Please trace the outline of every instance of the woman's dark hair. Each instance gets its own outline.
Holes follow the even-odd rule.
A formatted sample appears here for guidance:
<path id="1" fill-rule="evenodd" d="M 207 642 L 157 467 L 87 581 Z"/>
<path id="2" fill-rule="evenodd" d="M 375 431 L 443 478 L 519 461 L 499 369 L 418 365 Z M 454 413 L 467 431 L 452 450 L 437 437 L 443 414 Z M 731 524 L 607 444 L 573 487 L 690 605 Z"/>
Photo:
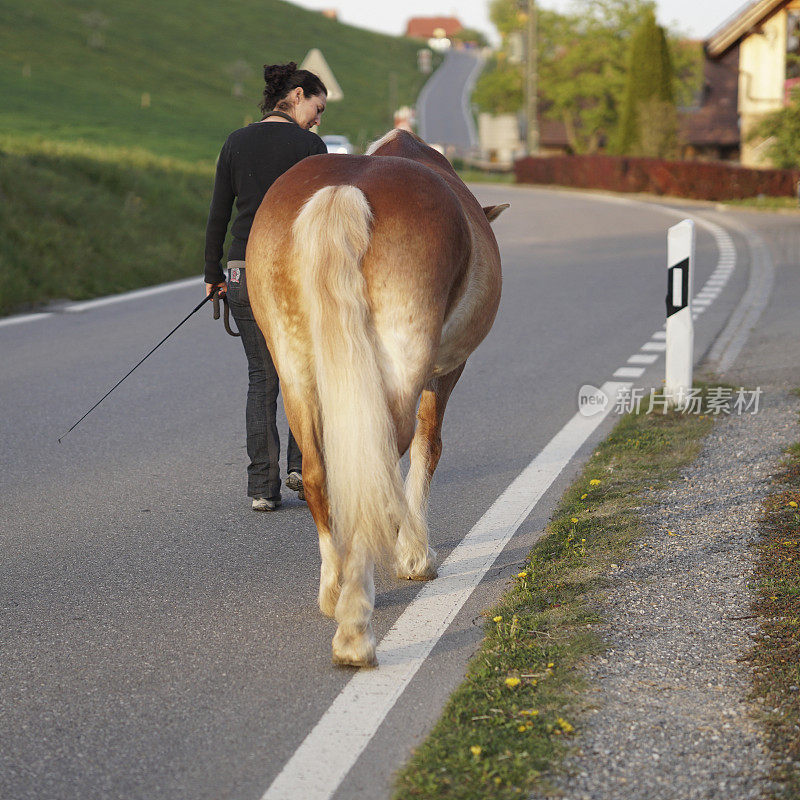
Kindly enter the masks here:
<path id="1" fill-rule="evenodd" d="M 286 109 L 282 108 L 281 101 L 292 91 L 298 87 L 302 88 L 306 97 L 318 95 L 327 95 L 327 89 L 320 79 L 313 73 L 307 70 L 299 69 L 294 61 L 284 64 L 264 65 L 264 73 L 265 87 L 263 93 L 263 100 L 260 107 L 264 114 L 274 109 L 283 110 L 288 110 L 288 103 Z"/>

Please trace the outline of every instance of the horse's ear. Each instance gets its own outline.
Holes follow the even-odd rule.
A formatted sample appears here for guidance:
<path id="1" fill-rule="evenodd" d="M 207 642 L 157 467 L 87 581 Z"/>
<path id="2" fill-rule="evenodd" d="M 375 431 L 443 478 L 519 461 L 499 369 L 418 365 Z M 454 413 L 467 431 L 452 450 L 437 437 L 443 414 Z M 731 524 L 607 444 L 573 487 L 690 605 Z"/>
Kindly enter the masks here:
<path id="1" fill-rule="evenodd" d="M 487 219 L 490 223 L 496 219 L 504 210 L 511 205 L 507 203 L 497 205 L 484 207 L 483 206 L 483 211 L 485 212 Z"/>

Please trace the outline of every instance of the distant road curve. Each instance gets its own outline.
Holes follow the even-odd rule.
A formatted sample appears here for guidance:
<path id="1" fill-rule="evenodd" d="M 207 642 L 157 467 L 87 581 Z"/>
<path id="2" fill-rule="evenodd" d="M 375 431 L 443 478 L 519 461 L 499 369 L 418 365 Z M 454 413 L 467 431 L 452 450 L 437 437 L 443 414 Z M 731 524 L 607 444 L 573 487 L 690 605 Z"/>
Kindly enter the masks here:
<path id="1" fill-rule="evenodd" d="M 482 59 L 477 53 L 466 51 L 450 51 L 441 65 L 424 86 L 417 103 L 417 121 L 419 134 L 426 142 L 463 149 L 475 148 L 479 145 L 477 132 L 470 108 L 470 96 L 482 67 Z"/>

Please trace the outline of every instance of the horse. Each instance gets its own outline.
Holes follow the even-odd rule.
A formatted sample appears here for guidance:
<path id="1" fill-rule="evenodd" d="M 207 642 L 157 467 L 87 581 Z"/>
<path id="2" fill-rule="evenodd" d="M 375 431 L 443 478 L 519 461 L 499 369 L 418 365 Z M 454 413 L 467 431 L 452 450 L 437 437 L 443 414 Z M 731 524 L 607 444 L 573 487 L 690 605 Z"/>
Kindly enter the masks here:
<path id="1" fill-rule="evenodd" d="M 288 421 L 302 452 L 304 494 L 318 531 L 321 562 L 318 602 L 321 612 L 339 623 L 332 644 L 334 665 L 377 666 L 371 619 L 374 606 L 374 567 L 392 563 L 399 577 L 423 581 L 436 577 L 435 554 L 429 545 L 426 513 L 431 479 L 442 452 L 441 432 L 445 407 L 468 357 L 490 331 L 500 301 L 501 267 L 497 243 L 489 224 L 508 204 L 482 208 L 445 157 L 412 133 L 393 129 L 362 155 L 318 155 L 301 160 L 272 184 L 255 216 L 246 251 L 249 300 L 279 374 Z M 398 460 L 411 447 L 410 467 L 403 487 Z"/>

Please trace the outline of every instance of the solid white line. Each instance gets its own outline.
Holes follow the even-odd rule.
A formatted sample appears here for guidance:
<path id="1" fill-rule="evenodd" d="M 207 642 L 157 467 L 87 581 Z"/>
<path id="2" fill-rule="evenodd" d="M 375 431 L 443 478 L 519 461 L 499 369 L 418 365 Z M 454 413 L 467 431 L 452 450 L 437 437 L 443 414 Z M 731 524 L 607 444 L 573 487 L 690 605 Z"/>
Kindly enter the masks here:
<path id="1" fill-rule="evenodd" d="M 645 368 L 641 367 L 620 367 L 613 373 L 613 377 L 618 378 L 638 378 L 645 372 Z"/>
<path id="2" fill-rule="evenodd" d="M 640 364 L 649 365 L 654 363 L 659 358 L 659 354 L 635 354 L 627 359 L 627 364 Z"/>
<path id="3" fill-rule="evenodd" d="M 52 313 L 48 312 L 43 312 L 41 313 L 35 313 L 16 315 L 0 320 L 0 327 L 11 326 L 52 316 Z"/>
<path id="4" fill-rule="evenodd" d="M 192 277 L 155 286 L 101 298 L 85 302 L 72 304 L 63 308 L 63 312 L 78 313 L 100 307 L 139 299 L 167 292 L 185 288 L 195 285 L 199 286 L 203 284 L 203 279 L 198 277 Z"/>
<path id="5" fill-rule="evenodd" d="M 773 288 L 775 271 L 771 255 L 762 238 L 753 231 L 732 218 L 729 223 L 738 229 L 745 238 L 751 254 L 751 264 L 748 285 L 742 298 L 729 319 L 725 328 L 714 343 L 708 355 L 708 361 L 716 365 L 719 374 L 723 376 L 732 365 L 744 346 L 750 333 L 767 305 Z"/>
<path id="6" fill-rule="evenodd" d="M 610 400 L 604 410 L 589 418 L 578 413 L 566 424 L 492 505 L 439 568 L 439 577 L 425 586 L 400 617 L 377 648 L 380 667 L 376 670 L 361 670 L 349 681 L 264 794 L 261 800 L 326 800 L 333 795 L 386 716 L 460 609 L 506 545 L 562 470 L 610 412 L 621 389 L 630 387 L 629 383 L 606 382 L 601 389 Z"/>

